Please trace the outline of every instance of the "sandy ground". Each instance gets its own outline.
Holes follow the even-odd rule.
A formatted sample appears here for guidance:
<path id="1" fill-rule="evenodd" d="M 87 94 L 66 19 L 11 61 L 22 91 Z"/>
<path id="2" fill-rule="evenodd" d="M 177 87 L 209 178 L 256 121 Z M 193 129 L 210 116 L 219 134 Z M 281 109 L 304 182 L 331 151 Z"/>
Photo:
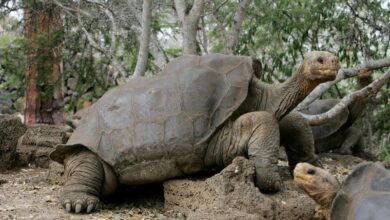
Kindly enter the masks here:
<path id="1" fill-rule="evenodd" d="M 125 188 L 118 190 L 115 196 L 103 202 L 101 209 L 95 213 L 87 215 L 80 214 L 76 215 L 67 213 L 60 205 L 58 201 L 61 185 L 60 181 L 53 181 L 49 176 L 49 170 L 40 168 L 27 168 L 18 170 L 0 173 L 0 219 L 85 219 L 162 219 L 183 219 L 182 213 L 166 211 L 164 209 L 164 194 L 162 184 L 158 184 L 134 188 Z M 356 164 L 362 161 L 358 158 L 349 156 L 323 155 L 321 158 L 326 168 L 338 178 L 342 182 Z"/>

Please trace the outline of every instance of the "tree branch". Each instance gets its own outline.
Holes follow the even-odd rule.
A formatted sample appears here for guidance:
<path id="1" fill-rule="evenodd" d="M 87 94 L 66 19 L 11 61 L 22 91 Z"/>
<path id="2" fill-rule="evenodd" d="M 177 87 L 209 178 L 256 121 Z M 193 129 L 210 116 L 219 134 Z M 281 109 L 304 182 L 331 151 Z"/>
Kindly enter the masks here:
<path id="1" fill-rule="evenodd" d="M 235 47 L 239 38 L 239 31 L 242 25 L 243 21 L 245 17 L 246 10 L 249 5 L 251 2 L 251 0 L 241 0 L 238 4 L 235 12 L 230 33 L 226 47 L 224 53 L 231 54 L 233 54 L 234 47 Z"/>
<path id="2" fill-rule="evenodd" d="M 202 14 L 203 9 L 204 5 L 204 0 L 194 0 L 193 6 L 192 7 L 189 13 L 190 19 L 193 20 L 199 20 L 199 19 Z"/>
<path id="3" fill-rule="evenodd" d="M 188 11 L 184 0 L 174 0 L 175 6 L 178 16 L 181 21 L 182 25 L 183 47 L 183 54 L 197 54 L 197 41 L 196 39 L 199 20 L 202 14 L 204 6 L 204 0 L 194 0 L 193 4 L 190 10 Z"/>
<path id="4" fill-rule="evenodd" d="M 159 67 L 160 69 L 169 62 L 169 59 L 166 53 L 160 43 L 156 33 L 151 30 L 150 37 L 150 51 L 155 55 L 156 59 L 155 65 Z M 137 9 L 135 9 L 134 1 L 132 0 L 127 0 L 127 4 L 129 9 L 136 19 L 138 25 L 142 27 L 142 16 Z M 138 31 L 142 33 L 142 30 L 136 30 Z M 143 39 L 139 39 L 140 42 Z M 141 28 L 136 28 L 139 29 Z"/>
<path id="5" fill-rule="evenodd" d="M 181 21 L 184 21 L 185 17 L 186 3 L 184 0 L 174 0 L 174 2 L 176 10 L 178 17 Z"/>
<path id="6" fill-rule="evenodd" d="M 329 82 L 323 83 L 316 87 L 301 103 L 297 106 L 295 110 L 301 110 L 305 109 L 308 105 L 317 99 L 332 86 L 336 84 L 338 82 L 344 79 L 352 77 L 357 75 L 359 70 L 362 69 L 373 70 L 381 68 L 390 66 L 390 58 L 383 58 L 385 59 L 376 60 L 372 60 L 361 64 L 353 68 L 350 68 L 340 69 L 337 75 L 335 80 Z"/>
<path id="7" fill-rule="evenodd" d="M 145 74 L 146 66 L 149 52 L 150 32 L 151 14 L 152 4 L 152 0 L 143 0 L 143 4 L 142 23 L 142 30 L 140 46 L 138 55 L 136 67 L 133 76 L 133 78 L 137 77 L 142 76 Z"/>
<path id="8" fill-rule="evenodd" d="M 340 102 L 331 109 L 328 111 L 324 113 L 316 115 L 309 115 L 302 113 L 303 117 L 307 119 L 310 125 L 319 125 L 323 123 L 332 118 L 338 114 L 345 108 L 353 102 L 354 100 L 361 99 L 371 96 L 374 96 L 382 86 L 390 80 L 390 71 L 388 71 L 376 80 L 367 86 L 362 89 L 355 92 L 346 96 L 342 99 L 341 98 Z"/>
<path id="9" fill-rule="evenodd" d="M 79 6 L 78 4 L 77 17 L 78 23 L 81 30 L 82 30 L 86 37 L 90 45 L 97 50 L 102 53 L 109 57 L 111 59 L 113 67 L 116 68 L 123 78 L 126 78 L 126 72 L 120 62 L 118 61 L 113 53 L 113 48 L 115 48 L 116 38 L 115 33 L 116 35 L 116 25 L 114 20 L 111 20 L 114 17 L 109 15 L 112 15 L 107 8 L 105 11 L 106 15 L 108 16 L 113 24 L 113 29 L 111 33 L 111 43 L 110 48 L 108 51 L 107 49 L 102 47 L 95 41 L 93 36 L 87 30 L 84 26 L 83 22 L 82 22 L 80 13 L 81 11 Z M 117 74 L 114 75 L 114 81 L 117 77 Z"/>

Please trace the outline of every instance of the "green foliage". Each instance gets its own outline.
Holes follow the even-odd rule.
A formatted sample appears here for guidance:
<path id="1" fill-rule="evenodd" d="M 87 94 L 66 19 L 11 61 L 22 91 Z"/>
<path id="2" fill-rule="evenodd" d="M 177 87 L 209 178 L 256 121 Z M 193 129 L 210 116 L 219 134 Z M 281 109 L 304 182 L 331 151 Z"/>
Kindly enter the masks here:
<path id="1" fill-rule="evenodd" d="M 386 144 L 388 145 L 383 146 L 383 148 L 381 148 L 379 154 L 378 153 L 378 158 L 381 160 L 390 160 L 390 143 Z"/>
<path id="2" fill-rule="evenodd" d="M 59 54 L 61 50 L 61 43 L 63 42 L 64 32 L 61 30 L 57 30 L 46 34 L 39 34 L 35 37 L 35 41 L 36 47 L 31 49 L 31 48 L 28 49 L 28 53 L 36 54 L 33 61 L 32 61 L 37 68 L 38 74 L 35 79 L 35 83 L 37 86 L 38 100 L 44 100 L 53 97 L 56 88 L 61 86 L 62 81 L 60 76 L 53 76 L 53 66 L 60 64 L 61 60 L 60 56 L 56 57 L 52 55 Z"/>
<path id="3" fill-rule="evenodd" d="M 8 100 L 14 102 L 23 95 L 24 91 L 24 72 L 25 68 L 26 58 L 24 54 L 24 48 L 25 44 L 24 40 L 22 36 L 16 32 L 12 31 L 8 31 L 0 36 L 0 90 L 5 90 L 9 92 L 7 96 L 0 98 L 4 101 Z M 9 23 L 13 24 L 13 20 L 8 19 L 8 24 L 6 26 L 3 22 L 3 26 L 9 27 L 9 30 L 13 28 L 9 26 Z"/>
<path id="4" fill-rule="evenodd" d="M 328 0 L 323 1 L 307 0 L 293 1 L 285 0 L 282 0 L 271 3 L 264 1 L 254 1 L 254 5 L 248 13 L 248 18 L 244 25 L 245 30 L 235 51 L 239 54 L 252 54 L 260 56 L 265 66 L 265 72 L 274 75 L 279 72 L 287 76 L 291 74 L 294 66 L 303 56 L 308 50 L 326 50 L 336 53 L 340 60 L 345 65 L 350 66 L 362 60 L 362 58 L 369 58 L 373 59 L 385 57 L 388 52 L 384 47 L 389 41 L 388 33 L 386 34 L 386 25 L 390 19 L 389 11 L 382 8 L 380 1 L 372 1 L 365 3 L 358 1 L 352 4 L 345 1 L 339 2 Z M 364 15 L 367 19 L 376 20 L 369 23 L 361 21 L 351 11 L 353 10 Z M 381 24 L 383 30 L 378 30 L 372 23 Z"/>
<path id="5" fill-rule="evenodd" d="M 168 48 L 170 49 L 166 49 L 165 51 L 168 56 L 175 58 L 181 55 L 182 53 L 182 49 L 180 48 Z"/>
<path id="6" fill-rule="evenodd" d="M 234 49 L 234 54 L 256 56 L 263 64 L 263 79 L 268 82 L 282 81 L 292 74 L 296 65 L 303 57 L 306 52 L 312 50 L 326 50 L 335 53 L 341 61 L 342 67 L 352 67 L 365 60 L 382 58 L 389 55 L 390 9 L 383 1 L 375 0 L 340 1 L 326 0 L 321 1 L 311 0 L 281 0 L 273 1 L 253 0 L 247 10 L 246 15 L 240 30 L 239 40 Z M 69 9 L 77 9 L 64 12 L 64 30 L 54 32 L 49 36 L 38 36 L 36 52 L 40 54 L 35 61 L 41 73 L 37 80 L 42 98 L 53 93 L 52 85 L 73 79 L 77 80 L 73 93 L 66 94 L 66 111 L 73 111 L 82 107 L 85 101 L 95 101 L 110 88 L 117 85 L 117 79 L 113 76 L 118 73 L 112 62 L 112 55 L 122 64 L 124 69 L 130 76 L 136 66 L 139 43 L 139 22 L 128 8 L 127 1 L 101 1 L 97 4 L 89 1 L 80 1 L 64 0 L 59 2 Z M 26 44 L 17 25 L 18 21 L 8 16 L 0 21 L 0 30 L 4 30 L 0 38 L 0 88 L 13 87 L 12 100 L 24 95 L 24 71 L 26 67 Z M 199 22 L 202 29 L 204 24 L 208 52 L 223 52 L 226 46 L 238 1 L 234 0 L 206 1 L 203 22 Z M 182 47 L 176 37 L 181 35 L 182 26 L 178 20 L 171 1 L 157 1 L 153 10 L 152 32 L 159 40 L 165 56 L 171 59 L 182 55 Z M 380 91 L 370 111 L 372 128 L 375 139 L 372 143 L 380 145 L 390 130 L 389 86 Z M 49 54 L 54 51 L 59 53 L 64 65 L 62 79 L 51 80 L 47 62 Z M 355 78 L 340 83 L 325 94 L 322 98 L 339 98 L 339 94 L 345 95 L 356 89 Z M 146 70 L 157 73 L 162 66 L 156 65 L 157 56 L 151 50 Z M 83 28 L 96 40 L 100 49 L 91 45 L 81 28 L 77 16 L 78 8 L 84 13 L 80 14 Z M 116 23 L 116 32 L 110 19 L 105 13 L 105 10 L 111 10 Z M 112 36 L 116 37 L 115 47 L 111 48 Z M 388 147 L 382 147 L 383 151 L 382 155 L 388 155 Z M 33 1 L 38 8 L 41 1 Z M 203 38 L 203 33 L 199 33 L 198 39 Z M 21 4 L 21 0 L 14 3 Z M 138 0 L 135 4 L 143 2 Z"/>

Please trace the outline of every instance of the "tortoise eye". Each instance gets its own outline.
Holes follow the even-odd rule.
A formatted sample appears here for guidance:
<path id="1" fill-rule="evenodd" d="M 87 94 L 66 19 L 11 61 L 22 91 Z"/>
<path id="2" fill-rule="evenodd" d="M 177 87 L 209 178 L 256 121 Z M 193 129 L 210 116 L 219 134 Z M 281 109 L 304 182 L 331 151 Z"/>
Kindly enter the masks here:
<path id="1" fill-rule="evenodd" d="M 307 172 L 307 174 L 312 175 L 316 174 L 315 173 L 315 170 L 313 169 L 308 169 Z"/>
<path id="2" fill-rule="evenodd" d="M 320 57 L 316 60 L 321 64 L 323 64 L 323 59 L 324 58 Z"/>

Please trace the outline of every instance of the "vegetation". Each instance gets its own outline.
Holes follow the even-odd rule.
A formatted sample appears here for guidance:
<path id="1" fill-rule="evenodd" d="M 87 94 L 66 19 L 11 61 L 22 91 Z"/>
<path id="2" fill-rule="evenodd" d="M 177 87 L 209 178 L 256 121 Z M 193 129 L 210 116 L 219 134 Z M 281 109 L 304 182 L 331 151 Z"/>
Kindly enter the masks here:
<path id="1" fill-rule="evenodd" d="M 183 1 L 153 0 L 150 39 L 146 65 L 146 76 L 158 73 L 168 61 L 182 54 L 183 50 L 187 53 L 202 54 L 216 52 L 255 56 L 260 59 L 263 65 L 263 79 L 268 82 L 283 81 L 293 72 L 292 67 L 299 62 L 308 50 L 325 50 L 333 52 L 339 57 L 342 67 L 352 67 L 367 61 L 389 57 L 390 29 L 390 5 L 384 1 L 375 0 L 363 1 L 301 0 L 297 1 L 279 0 L 275 1 L 261 0 L 246 1 L 222 0 L 187 0 Z M 134 73 L 137 62 L 138 52 L 142 39 L 142 0 L 118 0 L 114 1 L 92 0 L 75 1 L 71 0 L 42 0 L 38 2 L 51 3 L 61 9 L 63 29 L 59 32 L 53 32 L 53 39 L 61 39 L 61 46 L 42 40 L 42 47 L 55 47 L 61 58 L 61 69 L 65 111 L 72 112 L 83 107 L 86 102 L 94 102 L 110 88 L 124 82 Z M 25 82 L 24 72 L 28 64 L 26 54 L 27 44 L 22 31 L 25 24 L 21 15 L 24 10 L 21 0 L 2 0 L 0 6 L 0 90 L 6 90 L 8 95 L 0 98 L 14 102 L 24 96 Z M 390 128 L 389 83 L 386 84 L 367 106 L 366 113 L 358 123 L 367 137 L 368 145 L 375 151 L 381 150 L 380 157 L 390 159 Z M 332 87 L 322 96 L 326 98 L 339 98 L 356 90 L 355 79 L 347 79 Z M 189 36 L 182 32 L 190 31 L 195 23 L 196 47 L 185 47 L 182 36 Z M 379 77 L 387 69 L 382 68 L 373 72 L 374 79 Z M 43 97 L 54 91 L 45 89 L 37 92 Z M 44 78 L 36 83 L 45 84 L 48 80 Z M 189 15 L 193 12 L 194 16 L 180 16 L 183 12 Z M 14 105 L 14 111 L 23 111 Z M 201 13 L 199 17 L 195 16 L 197 12 Z M 235 33 L 239 37 L 234 40 Z"/>

